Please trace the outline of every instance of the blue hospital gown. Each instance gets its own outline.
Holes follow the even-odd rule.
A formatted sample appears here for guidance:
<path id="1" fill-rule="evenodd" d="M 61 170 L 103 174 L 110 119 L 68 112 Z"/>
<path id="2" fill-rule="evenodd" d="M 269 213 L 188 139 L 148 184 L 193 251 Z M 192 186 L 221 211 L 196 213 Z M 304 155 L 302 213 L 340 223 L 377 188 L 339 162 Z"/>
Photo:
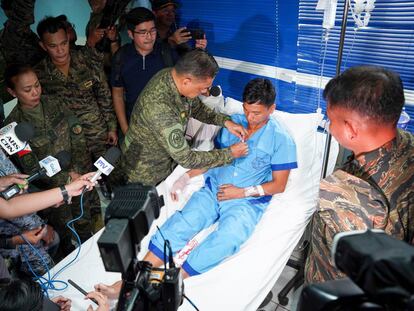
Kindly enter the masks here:
<path id="1" fill-rule="evenodd" d="M 191 276 L 206 272 L 218 264 L 227 257 L 237 252 L 242 244 L 249 238 L 260 219 L 272 196 L 254 197 L 229 200 L 218 202 L 217 197 L 217 192 L 220 185 L 231 184 L 241 188 L 263 184 L 272 180 L 272 171 L 289 170 L 297 167 L 295 143 L 287 132 L 271 117 L 266 125 L 253 134 L 247 141 L 249 148 L 248 156 L 236 159 L 229 165 L 212 169 L 205 173 L 205 186 L 193 195 L 184 208 L 171 216 L 156 234 L 152 238 L 148 249 L 163 261 L 164 238 L 169 240 L 174 253 L 180 250 L 192 238 L 200 231 L 218 221 L 218 227 L 197 247 L 188 256 L 182 267 Z M 240 140 L 223 127 L 215 141 L 216 148 L 226 148 L 236 143 Z M 247 127 L 247 121 L 244 115 L 232 115 L 233 121 Z"/>

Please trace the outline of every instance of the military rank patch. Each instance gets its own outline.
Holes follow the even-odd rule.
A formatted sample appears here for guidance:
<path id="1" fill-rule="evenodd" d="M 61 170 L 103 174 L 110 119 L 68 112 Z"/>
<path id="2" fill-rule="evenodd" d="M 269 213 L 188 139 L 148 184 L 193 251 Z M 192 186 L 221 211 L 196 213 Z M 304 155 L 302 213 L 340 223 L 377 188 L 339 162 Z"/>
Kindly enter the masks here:
<path id="1" fill-rule="evenodd" d="M 163 132 L 164 136 L 167 140 L 168 146 L 171 151 L 174 152 L 180 151 L 186 147 L 183 129 L 182 130 L 182 125 L 181 125 L 177 123 L 173 126 L 165 129 Z"/>
<path id="2" fill-rule="evenodd" d="M 75 124 L 71 127 L 71 131 L 75 134 L 78 135 L 82 133 L 82 126 L 79 124 Z"/>
<path id="3" fill-rule="evenodd" d="M 93 85 L 93 81 L 91 80 L 90 80 L 83 82 L 84 89 L 85 88 L 89 88 Z"/>

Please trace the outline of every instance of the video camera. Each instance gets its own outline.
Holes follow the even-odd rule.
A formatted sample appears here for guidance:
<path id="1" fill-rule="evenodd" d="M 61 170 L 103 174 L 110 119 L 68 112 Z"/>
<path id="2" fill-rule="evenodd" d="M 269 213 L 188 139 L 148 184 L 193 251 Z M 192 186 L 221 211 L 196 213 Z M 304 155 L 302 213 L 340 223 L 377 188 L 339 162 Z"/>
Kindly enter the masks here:
<path id="1" fill-rule="evenodd" d="M 307 286 L 303 289 L 298 306 L 298 311 L 353 310 L 414 310 L 414 248 L 408 244 L 392 237 L 379 230 L 369 230 L 364 232 L 358 231 L 345 232 L 336 235 L 333 242 L 332 257 L 337 268 L 347 274 L 347 278 Z"/>
<path id="2" fill-rule="evenodd" d="M 141 240 L 148 234 L 153 220 L 159 217 L 160 209 L 164 204 L 163 197 L 159 196 L 155 188 L 150 186 L 144 186 L 140 184 L 129 184 L 114 190 L 114 197 L 106 210 L 105 220 L 106 226 L 98 241 L 98 246 L 106 271 L 122 273 L 123 284 L 118 303 L 117 310 L 157 310 L 176 311 L 182 302 L 183 292 L 183 282 L 181 276 L 180 269 L 174 266 L 171 252 L 168 268 L 153 268 L 150 262 L 138 261 L 137 256 L 139 252 Z"/>

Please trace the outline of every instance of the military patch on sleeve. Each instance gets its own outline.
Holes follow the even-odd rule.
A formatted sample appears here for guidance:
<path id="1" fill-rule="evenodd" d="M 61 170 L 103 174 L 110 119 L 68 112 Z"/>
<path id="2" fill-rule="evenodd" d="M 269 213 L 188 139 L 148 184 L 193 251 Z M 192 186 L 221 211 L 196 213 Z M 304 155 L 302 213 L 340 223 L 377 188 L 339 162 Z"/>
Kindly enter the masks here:
<path id="1" fill-rule="evenodd" d="M 177 152 L 183 150 L 186 146 L 183 129 L 181 124 L 178 123 L 173 126 L 165 129 L 164 128 L 163 133 L 166 140 L 167 138 L 167 142 L 169 149 L 173 152 Z"/>
<path id="2" fill-rule="evenodd" d="M 75 133 L 73 134 L 78 135 L 82 133 L 82 126 L 79 124 L 76 124 L 72 125 L 71 129 L 72 133 Z"/>

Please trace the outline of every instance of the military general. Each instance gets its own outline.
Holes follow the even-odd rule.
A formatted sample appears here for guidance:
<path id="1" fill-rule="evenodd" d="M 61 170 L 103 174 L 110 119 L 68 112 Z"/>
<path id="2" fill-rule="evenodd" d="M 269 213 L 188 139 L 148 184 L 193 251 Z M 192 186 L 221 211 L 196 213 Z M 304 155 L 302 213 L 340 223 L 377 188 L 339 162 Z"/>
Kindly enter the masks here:
<path id="1" fill-rule="evenodd" d="M 166 68 L 155 75 L 148 83 L 136 101 L 131 117 L 130 126 L 127 132 L 122 146 L 124 153 L 124 172 L 129 183 L 138 182 L 148 185 L 156 185 L 166 178 L 178 164 L 186 168 L 210 168 L 225 165 L 231 163 L 233 159 L 245 156 L 248 152 L 248 147 L 243 141 L 247 131 L 242 126 L 231 121 L 230 117 L 211 110 L 200 101 L 198 95 L 207 93 L 218 71 L 218 66 L 214 58 L 208 53 L 202 50 L 196 49 L 185 54 L 176 64 L 173 68 Z M 227 148 L 205 152 L 192 151 L 184 136 L 187 124 L 190 117 L 194 118 L 202 122 L 226 127 L 233 134 L 239 137 L 241 141 Z"/>

